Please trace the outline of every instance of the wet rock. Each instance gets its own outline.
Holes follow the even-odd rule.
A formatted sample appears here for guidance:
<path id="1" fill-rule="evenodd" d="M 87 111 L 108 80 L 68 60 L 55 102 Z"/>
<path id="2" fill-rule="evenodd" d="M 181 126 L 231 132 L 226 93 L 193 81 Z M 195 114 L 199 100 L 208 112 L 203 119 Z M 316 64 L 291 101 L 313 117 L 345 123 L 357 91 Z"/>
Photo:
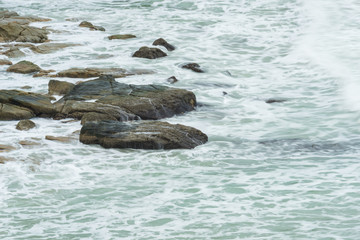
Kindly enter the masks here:
<path id="1" fill-rule="evenodd" d="M 25 140 L 21 140 L 20 142 L 19 140 L 19 144 L 23 146 L 31 146 L 40 145 L 40 143 L 32 141 Z"/>
<path id="2" fill-rule="evenodd" d="M 0 145 L 0 152 L 6 152 L 14 150 L 16 150 L 16 147 L 8 145 Z"/>
<path id="3" fill-rule="evenodd" d="M 21 89 L 28 89 L 26 90 L 31 89 L 32 89 L 32 87 L 27 85 L 23 86 L 22 85 Z"/>
<path id="4" fill-rule="evenodd" d="M 68 18 L 66 19 L 65 20 L 65 21 L 76 22 L 80 21 L 79 20 L 78 18 Z"/>
<path id="5" fill-rule="evenodd" d="M 18 58 L 23 57 L 25 56 L 25 52 L 24 54 L 23 52 L 18 49 L 20 48 L 14 47 L 11 48 L 3 53 L 3 55 L 5 55 L 10 58 Z"/>
<path id="6" fill-rule="evenodd" d="M 134 53 L 133 56 L 134 57 L 142 58 L 153 59 L 159 58 L 167 56 L 168 55 L 161 50 L 157 48 L 142 47 Z"/>
<path id="7" fill-rule="evenodd" d="M 34 44 L 26 43 L 8 43 L 10 44 L 6 44 L 2 45 L 3 47 L 12 48 L 14 47 L 19 48 L 30 48 L 34 46 Z"/>
<path id="8" fill-rule="evenodd" d="M 68 93 L 72 90 L 75 85 L 71 83 L 65 81 L 51 80 L 50 80 L 48 84 L 48 94 L 51 95 L 64 95 Z"/>
<path id="9" fill-rule="evenodd" d="M 101 26 L 96 26 L 91 23 L 87 21 L 84 21 L 80 23 L 79 26 L 79 27 L 83 27 L 88 28 L 91 30 L 104 31 L 106 30 Z"/>
<path id="10" fill-rule="evenodd" d="M 136 36 L 131 34 L 119 34 L 115 35 L 112 35 L 107 38 L 110 40 L 119 39 L 123 40 L 132 38 L 136 38 Z"/>
<path id="11" fill-rule="evenodd" d="M 29 61 L 21 61 L 11 66 L 7 69 L 8 72 L 12 72 L 25 74 L 30 73 L 38 72 L 42 69 L 39 66 Z"/>
<path id="12" fill-rule="evenodd" d="M 8 104 L 0 103 L 0 120 L 14 120 L 29 119 L 36 116 L 34 112 L 31 110 L 27 108 L 22 107 L 12 104 Z"/>
<path id="13" fill-rule="evenodd" d="M 61 43 L 46 43 L 36 46 L 32 46 L 30 49 L 34 52 L 42 54 L 45 54 L 54 52 L 64 48 L 76 46 L 79 46 L 79 44 Z"/>
<path id="14" fill-rule="evenodd" d="M 15 160 L 11 158 L 7 158 L 0 156 L 0 164 L 4 164 L 4 163 L 9 161 L 13 161 Z"/>
<path id="15" fill-rule="evenodd" d="M 20 120 L 16 126 L 16 129 L 18 130 L 25 131 L 23 130 L 28 130 L 34 128 L 36 126 L 34 122 L 30 120 L 21 120 L 21 122 Z"/>
<path id="16" fill-rule="evenodd" d="M 81 119 L 81 125 L 83 125 L 88 122 L 100 122 L 104 120 L 110 120 L 117 121 L 117 119 L 115 117 L 108 114 L 93 112 L 88 112 L 90 113 L 85 113 Z"/>
<path id="17" fill-rule="evenodd" d="M 165 47 L 168 51 L 172 51 L 175 50 L 175 47 L 167 42 L 167 41 L 162 38 L 160 38 L 156 40 L 152 43 L 154 44 L 152 45 L 159 46 L 159 45 Z"/>
<path id="18" fill-rule="evenodd" d="M 139 116 L 143 119 L 157 119 L 169 117 L 189 111 L 192 111 L 196 105 L 196 100 L 195 96 L 192 92 L 185 90 L 156 85 L 130 85 L 117 82 L 110 76 L 103 76 L 97 79 L 80 83 L 76 85 L 71 91 L 58 101 L 57 105 L 70 100 L 79 101 L 91 100 L 104 104 L 117 106 L 129 113 Z"/>
<path id="19" fill-rule="evenodd" d="M 58 136 L 54 136 L 46 135 L 45 138 L 47 140 L 53 141 L 57 141 L 67 143 L 75 140 L 74 138 L 70 137 Z"/>
<path id="20" fill-rule="evenodd" d="M 12 62 L 8 60 L 4 59 L 0 59 L 0 65 L 12 65 Z"/>
<path id="21" fill-rule="evenodd" d="M 12 17 L 19 16 L 19 14 L 13 11 L 3 10 L 5 11 L 0 11 L 0 19 L 8 18 Z"/>
<path id="22" fill-rule="evenodd" d="M 285 99 L 281 99 L 269 98 L 271 99 L 267 99 L 265 102 L 269 104 L 276 103 L 280 103 L 288 101 Z"/>
<path id="23" fill-rule="evenodd" d="M 10 42 L 14 41 L 19 42 L 27 42 L 40 43 L 44 42 L 48 40 L 47 33 L 48 33 L 46 30 L 34 27 L 23 25 L 16 23 L 11 23 L 0 21 L 0 42 Z"/>
<path id="24" fill-rule="evenodd" d="M 208 137 L 200 131 L 194 128 L 178 124 L 170 124 L 166 122 L 148 121 L 125 123 L 114 121 L 104 121 L 97 123 L 85 123 L 80 132 L 80 142 L 87 144 L 98 144 L 105 148 L 124 148 L 147 149 L 191 149 L 208 141 Z"/>
<path id="25" fill-rule="evenodd" d="M 172 84 L 176 83 L 177 81 L 178 83 L 178 79 L 174 76 L 170 77 L 167 79 L 167 83 L 168 82 Z"/>
<path id="26" fill-rule="evenodd" d="M 34 116 L 34 114 L 39 115 L 47 115 L 51 116 L 55 113 L 55 109 L 51 102 L 49 98 L 40 94 L 33 93 L 20 91 L 16 90 L 0 90 L 0 101 L 3 105 L 1 111 L 0 117 L 3 113 L 5 117 L 9 115 L 9 108 L 16 109 L 17 107 L 17 114 L 11 119 L 26 119 L 30 118 Z M 8 111 L 5 111 L 8 115 L 4 114 L 4 109 Z M 21 116 L 21 118 L 18 117 Z"/>
<path id="27" fill-rule="evenodd" d="M 189 64 L 182 65 L 181 68 L 188 69 L 189 69 L 195 72 L 201 73 L 205 72 L 200 68 L 200 65 L 196 63 L 187 63 Z"/>
<path id="28" fill-rule="evenodd" d="M 54 119 L 74 118 L 77 119 L 82 120 L 83 123 L 90 119 L 95 119 L 95 115 L 99 119 L 101 118 L 122 121 L 138 120 L 140 118 L 135 115 L 120 107 L 96 102 L 89 102 L 69 100 L 60 101 L 55 104 L 56 108 L 57 108 L 58 114 L 55 115 Z"/>
<path id="29" fill-rule="evenodd" d="M 38 73 L 34 74 L 33 77 L 45 77 L 49 76 L 50 73 L 55 72 L 55 70 L 45 70 L 41 69 Z"/>
<path id="30" fill-rule="evenodd" d="M 88 78 L 99 77 L 103 75 L 111 75 L 116 78 L 124 77 L 132 74 L 127 74 L 125 69 L 119 68 L 70 68 L 72 69 L 62 71 L 55 75 L 54 77 L 58 77 L 79 78 Z"/>

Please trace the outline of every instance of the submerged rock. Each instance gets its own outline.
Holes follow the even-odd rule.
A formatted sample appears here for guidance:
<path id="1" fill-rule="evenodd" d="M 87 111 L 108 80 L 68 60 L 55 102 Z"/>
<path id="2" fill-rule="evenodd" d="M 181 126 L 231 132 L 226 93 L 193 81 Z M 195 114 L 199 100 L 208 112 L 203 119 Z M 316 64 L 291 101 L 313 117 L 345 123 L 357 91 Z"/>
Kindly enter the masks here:
<path id="1" fill-rule="evenodd" d="M 72 90 L 75 85 L 73 83 L 65 82 L 67 81 L 50 80 L 48 84 L 48 94 L 51 95 L 64 95 L 68 93 Z"/>
<path id="2" fill-rule="evenodd" d="M 89 30 L 105 31 L 105 30 L 106 29 L 101 26 L 96 26 L 91 23 L 87 21 L 84 21 L 80 23 L 79 26 L 80 27 L 85 27 L 91 29 Z"/>
<path id="3" fill-rule="evenodd" d="M 285 99 L 282 99 L 278 98 L 280 99 L 270 98 L 265 101 L 265 102 L 269 104 L 276 103 L 280 103 L 288 101 Z"/>
<path id="4" fill-rule="evenodd" d="M 110 40 L 119 39 L 123 40 L 132 38 L 136 38 L 136 36 L 131 34 L 119 34 L 115 35 L 112 35 L 107 38 Z"/>
<path id="5" fill-rule="evenodd" d="M 0 59 L 0 65 L 12 65 L 12 62 L 8 60 L 4 59 Z"/>
<path id="6" fill-rule="evenodd" d="M 189 64 L 182 65 L 181 68 L 188 69 L 189 69 L 195 72 L 201 73 L 205 72 L 200 68 L 200 65 L 196 63 L 187 63 Z"/>
<path id="7" fill-rule="evenodd" d="M 5 11 L 0 11 L 0 19 L 8 18 L 12 17 L 19 16 L 19 14 L 13 11 L 3 10 Z"/>
<path id="8" fill-rule="evenodd" d="M 29 61 L 21 61 L 11 66 L 7 69 L 8 72 L 12 72 L 25 74 L 30 73 L 38 72 L 42 69 L 39 66 Z"/>
<path id="9" fill-rule="evenodd" d="M 67 143 L 75 140 L 75 138 L 71 137 L 60 136 L 56 136 L 46 135 L 45 138 L 46 140 L 55 141 L 63 142 Z"/>
<path id="10" fill-rule="evenodd" d="M 23 52 L 18 49 L 20 48 L 14 47 L 11 48 L 3 53 L 3 55 L 5 55 L 10 58 L 16 58 L 23 57 L 25 56 L 25 52 L 24 54 Z"/>
<path id="11" fill-rule="evenodd" d="M 103 121 L 98 123 L 85 123 L 80 132 L 80 142 L 87 144 L 98 144 L 105 148 L 124 148 L 147 149 L 191 149 L 208 141 L 208 137 L 203 133 L 201 131 L 194 128 L 178 124 L 170 124 L 166 122 L 148 121 L 125 123 L 114 121 Z"/>
<path id="12" fill-rule="evenodd" d="M 168 55 L 162 51 L 163 50 L 157 48 L 141 47 L 140 49 L 136 51 L 133 55 L 133 57 L 143 58 L 154 59 L 164 57 Z"/>
<path id="13" fill-rule="evenodd" d="M 34 128 L 36 125 L 33 121 L 29 120 L 21 120 L 21 122 L 20 120 L 16 126 L 16 129 L 18 130 L 25 131 L 23 130 L 28 130 Z"/>
<path id="14" fill-rule="evenodd" d="M 176 83 L 177 81 L 178 83 L 178 79 L 174 76 L 172 76 L 168 78 L 167 81 L 168 82 L 172 84 Z"/>
<path id="15" fill-rule="evenodd" d="M 6 152 L 11 151 L 16 149 L 16 147 L 9 145 L 0 145 L 0 152 Z"/>
<path id="16" fill-rule="evenodd" d="M 79 44 L 61 43 L 45 43 L 37 46 L 33 46 L 29 48 L 34 52 L 42 54 L 45 54 L 57 51 L 58 50 L 69 47 L 77 46 L 81 46 Z"/>
<path id="17" fill-rule="evenodd" d="M 99 77 L 103 75 L 111 75 L 115 78 L 125 77 L 133 74 L 127 73 L 126 69 L 118 68 L 70 68 L 72 69 L 65 70 L 58 73 L 53 77 L 58 77 L 79 78 L 88 78 Z"/>
<path id="18" fill-rule="evenodd" d="M 0 21 L 0 42 L 10 42 L 14 41 L 19 42 L 27 42 L 40 43 L 44 42 L 48 40 L 47 33 L 48 33 L 46 30 L 17 23 L 15 23 Z"/>
<path id="19" fill-rule="evenodd" d="M 159 45 L 165 47 L 168 51 L 172 51 L 175 50 L 175 47 L 167 42 L 167 41 L 162 38 L 160 38 L 156 40 L 153 43 L 153 45 L 157 46 Z"/>

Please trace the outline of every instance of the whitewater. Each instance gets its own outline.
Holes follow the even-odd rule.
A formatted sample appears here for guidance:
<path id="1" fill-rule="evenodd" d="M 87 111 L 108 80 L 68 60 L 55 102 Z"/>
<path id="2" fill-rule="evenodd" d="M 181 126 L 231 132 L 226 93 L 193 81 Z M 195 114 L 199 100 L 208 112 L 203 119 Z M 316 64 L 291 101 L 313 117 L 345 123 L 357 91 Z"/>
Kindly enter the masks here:
<path id="1" fill-rule="evenodd" d="M 0 153 L 0 157 L 15 159 L 0 165 L 0 239 L 244 239 L 360 239 L 360 9 L 360 2 L 356 0 L 331 1 L 327 0 L 155 0 L 144 1 L 130 0 L 27 0 L 0 0 L 0 8 L 28 15 L 51 18 L 50 22 L 31 23 L 37 27 L 49 27 L 55 31 L 48 36 L 54 42 L 81 44 L 49 54 L 37 54 L 25 49 L 26 59 L 45 69 L 65 70 L 74 67 L 115 67 L 150 70 L 156 73 L 118 78 L 118 82 L 136 84 L 157 84 L 194 91 L 199 104 L 196 110 L 164 120 L 197 128 L 208 135 L 210 141 L 191 150 L 159 150 L 105 149 L 99 146 L 83 144 L 77 141 L 65 143 L 46 140 L 45 135 L 62 136 L 72 135 L 81 128 L 80 121 L 63 122 L 50 119 L 34 118 L 37 127 L 28 131 L 15 130 L 18 121 L 0 121 L 0 144 L 16 146 L 17 150 Z M 6 66 L 1 66 L 0 89 L 20 89 L 24 86 L 31 86 L 31 92 L 47 93 L 49 78 L 35 78 L 31 76 L 6 72 Z M 142 46 L 150 46 L 154 40 L 162 37 L 177 48 L 166 57 L 155 60 L 132 58 L 132 54 Z M 91 31 L 77 26 L 85 20 L 104 27 L 107 31 Z M 199 63 L 206 73 L 196 73 L 179 67 L 188 62 Z M 135 34 L 137 38 L 125 40 L 108 40 L 108 36 L 114 34 Z M 23 146 L 18 143 L 23 140 L 37 141 L 41 145 Z M 174 75 L 179 81 L 171 85 L 166 79 Z M 76 84 L 79 79 L 62 79 Z M 267 103 L 270 98 L 280 102 Z"/>

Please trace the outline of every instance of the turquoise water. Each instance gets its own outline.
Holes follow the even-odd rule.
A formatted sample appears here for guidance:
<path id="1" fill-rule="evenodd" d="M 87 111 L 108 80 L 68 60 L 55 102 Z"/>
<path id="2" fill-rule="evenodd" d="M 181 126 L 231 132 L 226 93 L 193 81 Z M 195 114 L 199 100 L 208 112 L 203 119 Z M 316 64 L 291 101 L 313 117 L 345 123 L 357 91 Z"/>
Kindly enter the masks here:
<path id="1" fill-rule="evenodd" d="M 72 67 L 122 67 L 127 69 L 138 68 L 152 70 L 157 74 L 134 76 L 117 80 L 121 82 L 137 84 L 157 83 L 171 86 L 165 79 L 174 75 L 180 80 L 173 86 L 194 91 L 200 104 L 196 111 L 165 120 L 174 123 L 180 123 L 198 128 L 209 136 L 209 142 L 192 150 L 155 151 L 104 149 L 100 147 L 84 145 L 76 141 L 69 143 L 50 142 L 44 139 L 45 135 L 66 136 L 81 128 L 79 122 L 64 123 L 46 119 L 33 119 L 38 128 L 19 133 L 15 128 L 16 121 L 0 122 L 0 144 L 14 145 L 18 150 L 0 154 L 15 159 L 0 166 L 0 239 L 348 239 L 355 240 L 360 238 L 360 161 L 360 60 L 360 4 L 354 0 L 337 1 L 283 0 L 248 0 L 196 1 L 192 0 L 112 1 L 79 1 L 1 0 L 0 6 L 23 15 L 29 14 L 52 18 L 51 22 L 32 24 L 39 27 L 48 26 L 58 31 L 49 36 L 55 42 L 79 43 L 83 45 L 40 56 L 26 50 L 26 58 L 46 69 L 62 70 Z M 26 84 L 32 86 L 32 91 L 46 93 L 49 78 L 38 78 L 5 72 L 6 66 L 1 66 L 1 89 L 19 89 Z M 154 60 L 131 58 L 132 53 L 142 46 L 148 46 L 160 36 L 178 48 L 167 57 Z M 207 71 L 203 75 L 179 68 L 181 63 L 197 62 Z M 83 19 L 105 28 L 107 32 L 92 32 L 77 26 Z M 137 38 L 124 41 L 109 41 L 106 37 L 113 34 L 135 34 Z M 40 142 L 36 147 L 22 147 L 19 143 L 22 139 Z M 269 104 L 264 102 L 270 98 L 286 99 L 286 102 Z M 64 21 L 68 18 L 78 18 L 76 22 Z M 79 80 L 65 79 L 74 83 Z"/>

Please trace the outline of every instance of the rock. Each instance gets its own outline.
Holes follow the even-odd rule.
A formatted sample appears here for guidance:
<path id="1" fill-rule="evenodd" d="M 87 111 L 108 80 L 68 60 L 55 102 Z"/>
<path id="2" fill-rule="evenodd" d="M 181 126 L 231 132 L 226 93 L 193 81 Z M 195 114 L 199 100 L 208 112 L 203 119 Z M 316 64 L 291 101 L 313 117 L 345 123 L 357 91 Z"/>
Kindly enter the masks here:
<path id="1" fill-rule="evenodd" d="M 175 76 L 171 76 L 173 77 L 170 77 L 166 80 L 170 83 L 173 84 L 179 81 L 178 80 Z"/>
<path id="2" fill-rule="evenodd" d="M 16 148 L 12 146 L 8 145 L 0 145 L 0 152 L 6 152 L 14 150 L 16 150 Z"/>
<path id="3" fill-rule="evenodd" d="M 16 16 L 19 16 L 18 13 L 12 11 L 4 10 L 5 11 L 0 11 L 0 19 L 8 18 Z"/>
<path id="4" fill-rule="evenodd" d="M 274 103 L 279 103 L 288 101 L 285 99 L 279 99 L 269 98 L 271 99 L 267 99 L 265 102 L 269 104 Z"/>
<path id="5" fill-rule="evenodd" d="M 76 22 L 80 21 L 79 20 L 78 18 L 68 18 L 66 19 L 65 20 L 65 21 Z"/>
<path id="6" fill-rule="evenodd" d="M 16 129 L 19 130 L 23 131 L 24 130 L 28 130 L 34 128 L 36 126 L 34 122 L 30 120 L 21 120 L 21 122 L 20 120 L 16 126 Z"/>
<path id="7" fill-rule="evenodd" d="M 79 26 L 80 27 L 85 27 L 91 29 L 89 30 L 105 31 L 105 29 L 101 26 L 96 26 L 91 23 L 87 21 L 84 21 L 80 23 Z"/>
<path id="8" fill-rule="evenodd" d="M 8 60 L 4 59 L 0 59 L 0 65 L 12 65 L 12 62 Z"/>
<path id="9" fill-rule="evenodd" d="M 108 114 L 93 112 L 88 112 L 90 113 L 85 113 L 81 119 L 81 125 L 83 125 L 88 122 L 99 122 L 105 120 L 110 120 L 117 121 L 117 119 L 115 117 Z"/>
<path id="10" fill-rule="evenodd" d="M 12 16 L 11 19 L 22 20 L 32 22 L 47 22 L 52 20 L 48 18 L 37 17 L 39 16 L 28 15 L 24 15 L 26 16 Z"/>
<path id="11" fill-rule="evenodd" d="M 98 119 L 102 118 L 107 119 L 122 121 L 138 120 L 139 117 L 131 113 L 120 107 L 94 102 L 86 102 L 80 101 L 69 100 L 65 101 L 60 101 L 55 104 L 59 113 L 53 118 L 55 119 L 72 118 L 81 119 L 83 123 L 89 120 L 94 121 L 91 119 Z"/>
<path id="12" fill-rule="evenodd" d="M 6 104 L 0 103 L 0 120 L 14 120 L 29 119 L 33 117 L 35 117 L 35 115 L 33 111 L 27 108 L 22 107 L 12 104 Z"/>
<path id="13" fill-rule="evenodd" d="M 14 41 L 19 42 L 27 42 L 40 43 L 44 42 L 48 40 L 47 33 L 48 33 L 46 30 L 34 27 L 23 25 L 16 23 L 9 23 L 1 21 L 0 22 L 0 42 L 10 42 Z"/>
<path id="14" fill-rule="evenodd" d="M 71 83 L 65 81 L 51 80 L 50 80 L 48 84 L 48 94 L 51 95 L 64 95 L 68 93 L 72 90 L 75 85 Z"/>
<path id="15" fill-rule="evenodd" d="M 55 109 L 49 98 L 40 94 L 33 93 L 20 91 L 16 90 L 0 90 L 0 101 L 3 105 L 1 110 L 4 114 L 4 110 L 9 111 L 9 108 L 19 108 L 17 112 L 13 119 L 27 119 L 33 117 L 35 113 L 38 117 L 39 115 L 46 116 L 51 116 L 55 113 Z M 21 118 L 17 117 L 15 116 L 21 116 Z M 10 118 L 5 120 L 11 120 Z M 6 116 L 8 115 L 3 115 Z"/>
<path id="16" fill-rule="evenodd" d="M 88 78 L 99 77 L 103 75 L 111 75 L 116 78 L 124 77 L 132 74 L 127 74 L 125 69 L 119 68 L 70 68 L 72 69 L 62 71 L 55 75 L 54 77 L 58 77 L 79 78 Z"/>
<path id="17" fill-rule="evenodd" d="M 21 89 L 28 89 L 26 90 L 31 89 L 32 89 L 32 87 L 27 85 L 23 86 L 22 85 Z"/>
<path id="18" fill-rule="evenodd" d="M 116 82 L 114 78 L 110 76 L 103 76 L 97 79 L 84 82 L 78 84 L 67 94 L 57 102 L 64 110 L 65 108 L 60 105 L 69 100 L 78 101 L 92 100 L 103 104 L 117 106 L 129 113 L 139 116 L 143 119 L 157 119 L 174 116 L 176 114 L 181 114 L 188 111 L 192 111 L 196 105 L 196 97 L 192 92 L 185 90 L 156 85 L 132 85 Z"/>
<path id="19" fill-rule="evenodd" d="M 75 139 L 71 137 L 58 136 L 54 136 L 46 135 L 45 138 L 47 140 L 56 141 L 63 142 L 67 142 L 65 143 L 70 142 L 75 140 Z"/>
<path id="20" fill-rule="evenodd" d="M 8 72 L 12 72 L 25 74 L 30 73 L 38 72 L 42 69 L 39 66 L 31 62 L 27 61 L 21 61 L 11 66 L 7 69 Z"/>
<path id="21" fill-rule="evenodd" d="M 200 68 L 200 65 L 196 63 L 188 63 L 190 64 L 186 64 L 182 66 L 181 67 L 185 69 L 189 69 L 195 72 L 201 73 L 205 72 Z"/>
<path id="22" fill-rule="evenodd" d="M 29 146 L 40 145 L 40 143 L 26 140 L 21 140 L 23 141 L 19 141 L 19 144 L 23 146 Z"/>
<path id="23" fill-rule="evenodd" d="M 115 35 L 112 35 L 107 38 L 110 40 L 117 39 L 126 40 L 124 39 L 136 38 L 136 36 L 131 34 L 119 34 Z"/>
<path id="24" fill-rule="evenodd" d="M 18 58 L 23 57 L 25 56 L 25 52 L 24 54 L 23 52 L 18 49 L 20 48 L 14 47 L 11 48 L 3 53 L 3 55 L 5 55 L 10 58 Z"/>
<path id="25" fill-rule="evenodd" d="M 29 48 L 34 52 L 38 53 L 43 54 L 51 53 L 64 48 L 76 46 L 80 46 L 79 44 L 61 43 L 45 43 L 37 46 L 33 46 Z"/>
<path id="26" fill-rule="evenodd" d="M 45 77 L 49 76 L 50 73 L 55 72 L 55 70 L 45 70 L 41 69 L 38 73 L 34 74 L 33 77 L 42 77 L 46 76 Z"/>
<path id="27" fill-rule="evenodd" d="M 0 156 L 0 164 L 4 164 L 4 163 L 9 161 L 13 161 L 15 160 L 11 158 L 7 158 Z"/>
<path id="28" fill-rule="evenodd" d="M 161 50 L 157 48 L 155 48 L 141 47 L 140 49 L 133 54 L 133 57 L 143 58 L 154 59 L 164 57 L 168 55 Z"/>
<path id="29" fill-rule="evenodd" d="M 160 38 L 156 40 L 153 43 L 153 45 L 157 46 L 159 45 L 165 47 L 168 51 L 172 51 L 175 50 L 175 47 L 167 42 L 167 41 L 162 38 Z"/>
<path id="30" fill-rule="evenodd" d="M 98 144 L 105 148 L 124 148 L 147 149 L 191 149 L 208 141 L 208 137 L 200 131 L 194 128 L 178 124 L 170 124 L 166 122 L 148 121 L 125 123 L 114 121 L 104 121 L 97 123 L 85 123 L 80 132 L 80 142 L 87 144 Z"/>

